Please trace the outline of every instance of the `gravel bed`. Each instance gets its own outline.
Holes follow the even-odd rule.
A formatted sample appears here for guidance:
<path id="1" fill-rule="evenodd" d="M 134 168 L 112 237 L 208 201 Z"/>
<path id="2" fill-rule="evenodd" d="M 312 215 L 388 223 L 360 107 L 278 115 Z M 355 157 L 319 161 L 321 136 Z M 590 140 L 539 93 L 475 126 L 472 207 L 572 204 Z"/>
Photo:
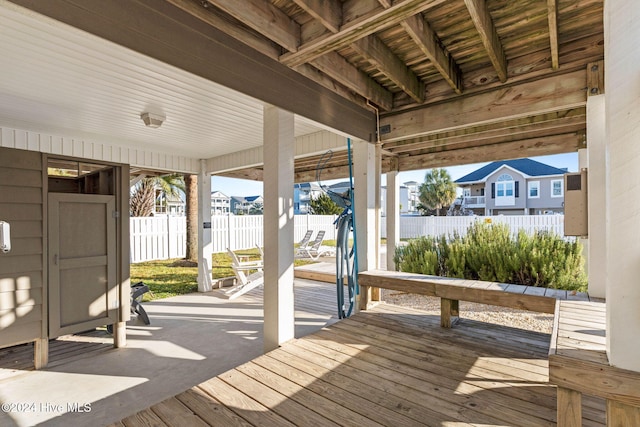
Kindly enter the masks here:
<path id="1" fill-rule="evenodd" d="M 514 309 L 510 308 L 460 301 L 459 309 L 461 318 L 469 319 L 508 326 L 544 333 L 552 333 L 554 315 L 549 314 L 539 313 Z M 395 291 L 383 289 L 383 299 L 386 303 L 428 311 L 438 315 L 440 314 L 440 298 L 415 294 L 411 294 Z"/>

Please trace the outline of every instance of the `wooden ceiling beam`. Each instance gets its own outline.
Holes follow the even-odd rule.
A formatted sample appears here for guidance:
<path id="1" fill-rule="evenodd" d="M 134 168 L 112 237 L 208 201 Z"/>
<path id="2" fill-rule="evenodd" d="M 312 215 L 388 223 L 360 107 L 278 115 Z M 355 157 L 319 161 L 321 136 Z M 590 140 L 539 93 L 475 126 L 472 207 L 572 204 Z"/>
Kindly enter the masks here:
<path id="1" fill-rule="evenodd" d="M 399 167 L 400 171 L 427 169 L 461 165 L 474 163 L 530 157 L 574 152 L 584 144 L 584 133 L 577 132 L 573 133 L 521 140 L 498 144 L 477 146 L 458 150 L 451 150 L 419 155 L 399 157 Z"/>
<path id="2" fill-rule="evenodd" d="M 166 1 L 208 24 L 220 30 L 273 59 L 277 59 L 281 53 L 281 49 L 276 43 L 265 37 L 247 31 L 236 25 L 228 19 L 223 18 L 220 12 L 215 8 L 210 6 L 206 1 L 202 3 L 191 0 L 168 0 Z"/>
<path id="3" fill-rule="evenodd" d="M 213 0 L 204 0 L 213 5 L 259 33 L 274 41 L 286 49 L 291 52 L 295 52 L 301 43 L 301 30 L 300 25 L 293 20 L 285 13 L 270 3 L 264 0 L 245 0 L 241 2 L 237 1 Z"/>
<path id="4" fill-rule="evenodd" d="M 337 50 L 350 45 L 360 39 L 392 26 L 416 14 L 434 7 L 446 2 L 448 0 L 397 0 L 389 9 L 379 8 L 347 23 L 343 24 L 339 32 L 322 36 L 307 42 L 299 46 L 296 52 L 284 53 L 279 59 L 283 64 L 294 67 L 313 60 L 331 51 Z"/>
<path id="5" fill-rule="evenodd" d="M 501 82 L 506 82 L 507 78 L 507 63 L 503 48 L 497 33 L 488 9 L 484 0 L 465 0 L 465 3 L 475 26 L 481 38 L 483 44 L 491 62 L 495 69 Z"/>
<path id="6" fill-rule="evenodd" d="M 324 27 L 328 29 L 333 33 L 339 32 L 342 21 L 342 5 L 340 1 L 336 0 L 293 0 L 297 5 L 321 23 Z"/>
<path id="7" fill-rule="evenodd" d="M 370 35 L 353 43 L 351 47 L 390 79 L 401 89 L 417 102 L 421 104 L 424 100 L 425 88 L 423 83 L 409 67 L 397 56 L 375 35 Z"/>
<path id="8" fill-rule="evenodd" d="M 438 132 L 415 140 L 395 142 L 388 144 L 383 144 L 383 147 L 393 153 L 401 154 L 409 154 L 436 147 L 449 149 L 454 145 L 493 140 L 504 137 L 511 138 L 504 141 L 520 138 L 524 139 L 541 136 L 562 133 L 574 132 L 586 128 L 586 107 L 581 107 L 568 110 L 549 113 L 541 115 L 487 124 L 446 132 Z"/>
<path id="9" fill-rule="evenodd" d="M 435 33 L 419 13 L 401 22 L 402 26 L 426 57 L 430 60 L 433 65 L 456 93 L 461 94 L 463 85 L 462 74 L 456 62 L 441 46 Z"/>
<path id="10" fill-rule="evenodd" d="M 438 131 L 447 131 L 466 128 L 470 126 L 497 122 L 584 106 L 586 102 L 586 69 L 512 86 L 503 86 L 488 92 L 457 98 L 449 102 L 427 106 L 397 114 L 381 116 L 381 126 L 389 125 L 390 132 L 382 136 L 384 141 L 407 140 L 422 137 Z"/>
<path id="11" fill-rule="evenodd" d="M 365 73 L 358 69 L 337 53 L 330 52 L 317 58 L 310 63 L 312 65 L 346 87 L 350 89 L 379 106 L 384 110 L 391 111 L 393 104 L 393 94 L 379 84 Z"/>
<path id="12" fill-rule="evenodd" d="M 558 32 L 557 15 L 558 11 L 557 4 L 557 0 L 547 0 L 548 16 L 549 31 L 550 45 L 552 64 L 552 69 L 556 71 L 559 67 L 559 47 Z"/>

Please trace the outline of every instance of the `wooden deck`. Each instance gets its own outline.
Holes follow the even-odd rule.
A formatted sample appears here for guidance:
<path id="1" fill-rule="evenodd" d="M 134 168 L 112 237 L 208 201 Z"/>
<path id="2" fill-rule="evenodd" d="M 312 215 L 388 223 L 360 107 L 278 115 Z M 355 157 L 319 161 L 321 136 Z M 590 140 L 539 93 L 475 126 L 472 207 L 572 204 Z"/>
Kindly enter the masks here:
<path id="1" fill-rule="evenodd" d="M 606 304 L 594 302 L 558 301 L 549 356 L 549 369 L 550 381 L 558 386 L 558 427 L 579 425 L 584 409 L 584 400 L 587 395 L 596 396 L 607 400 L 608 425 L 616 425 L 635 426 L 640 425 L 640 373 L 624 370 L 610 365 L 606 351 Z"/>
<path id="2" fill-rule="evenodd" d="M 277 349 L 125 419 L 113 426 L 171 425 L 221 425 L 271 425 L 275 426 L 314 425 L 460 426 L 477 425 L 553 426 L 556 420 L 556 388 L 548 383 L 548 365 L 549 335 L 463 319 L 452 329 L 441 328 L 438 314 L 381 304 L 374 309 L 333 324 L 316 333 L 290 342 Z M 604 400 L 585 396 L 582 414 L 584 427 L 605 425 Z"/>

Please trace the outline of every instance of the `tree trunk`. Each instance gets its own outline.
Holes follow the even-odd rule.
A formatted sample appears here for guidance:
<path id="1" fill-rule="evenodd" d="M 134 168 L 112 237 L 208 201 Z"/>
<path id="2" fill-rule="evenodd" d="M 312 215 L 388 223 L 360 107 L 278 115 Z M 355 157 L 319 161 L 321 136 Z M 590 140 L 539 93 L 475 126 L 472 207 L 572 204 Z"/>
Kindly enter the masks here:
<path id="1" fill-rule="evenodd" d="M 198 196 L 197 175 L 185 175 L 184 178 L 185 183 L 186 205 L 185 211 L 186 215 L 186 254 L 185 259 L 194 262 L 198 263 Z"/>

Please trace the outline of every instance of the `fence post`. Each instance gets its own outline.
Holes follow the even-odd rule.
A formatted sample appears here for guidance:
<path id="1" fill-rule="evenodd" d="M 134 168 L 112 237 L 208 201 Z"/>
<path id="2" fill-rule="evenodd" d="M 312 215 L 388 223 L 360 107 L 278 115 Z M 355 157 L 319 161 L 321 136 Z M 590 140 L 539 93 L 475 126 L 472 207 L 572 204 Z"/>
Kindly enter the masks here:
<path id="1" fill-rule="evenodd" d="M 167 219 L 167 231 L 166 235 L 167 243 L 167 255 L 169 259 L 172 258 L 171 243 L 171 218 L 168 212 L 166 217 Z"/>

